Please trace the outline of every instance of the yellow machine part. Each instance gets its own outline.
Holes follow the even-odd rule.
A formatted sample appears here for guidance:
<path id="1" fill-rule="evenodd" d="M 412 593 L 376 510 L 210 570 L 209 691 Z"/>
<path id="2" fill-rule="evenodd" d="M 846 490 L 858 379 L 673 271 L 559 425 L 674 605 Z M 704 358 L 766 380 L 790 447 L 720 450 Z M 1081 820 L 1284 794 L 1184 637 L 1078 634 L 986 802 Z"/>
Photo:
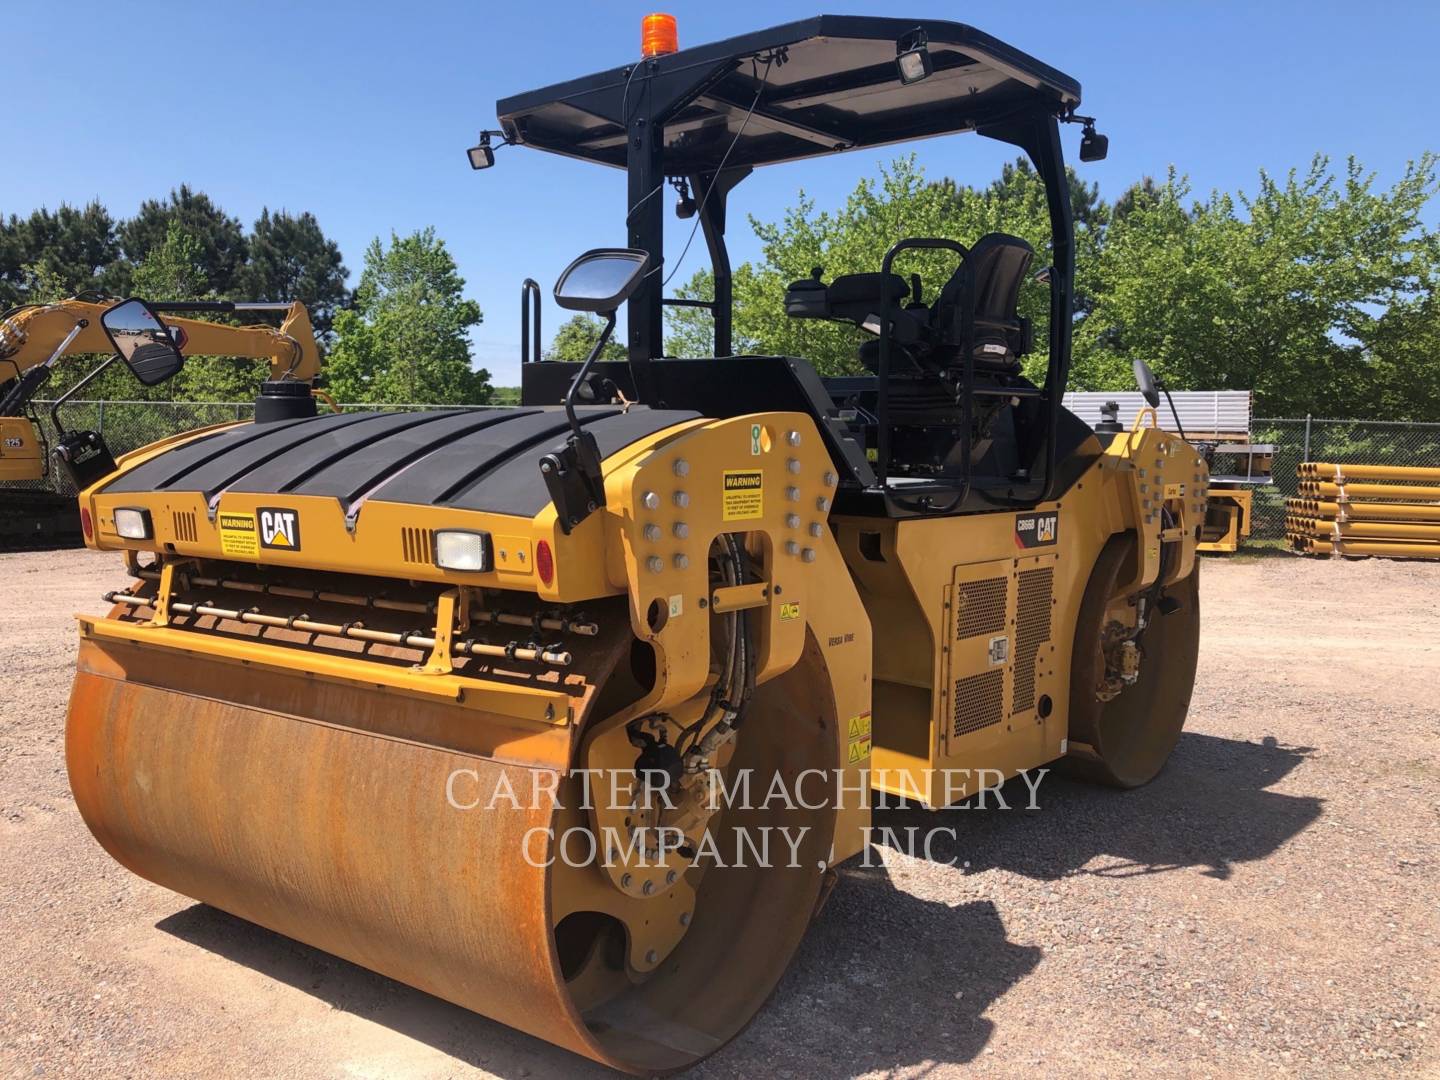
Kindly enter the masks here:
<path id="1" fill-rule="evenodd" d="M 290 306 L 278 329 L 267 326 L 237 326 L 167 315 L 165 325 L 183 332 L 184 343 L 180 350 L 186 355 L 247 357 L 269 360 L 269 378 L 313 381 L 322 366 L 308 310 L 298 301 Z M 69 354 L 111 354 L 114 350 L 102 326 L 101 317 L 114 301 L 95 302 L 72 298 L 20 310 L 4 323 L 4 333 L 0 335 L 0 382 L 45 362 L 75 327 L 81 328 L 67 349 Z"/>
<path id="2" fill-rule="evenodd" d="M 1253 493 L 1252 489 L 1211 486 L 1198 551 L 1206 553 L 1235 553 L 1243 540 L 1251 535 Z"/>
<path id="3" fill-rule="evenodd" d="M 716 756 L 723 777 L 751 770 L 762 793 L 773 777 L 843 777 L 849 792 L 863 791 L 866 760 L 848 731 L 869 709 L 868 622 L 828 529 L 789 552 L 796 488 L 813 509 L 835 482 L 814 423 L 796 414 L 678 425 L 606 460 L 608 507 L 565 536 L 549 507 L 534 521 L 371 503 L 347 540 L 337 507 L 304 503 L 305 546 L 325 570 L 283 551 L 227 560 L 202 507 L 164 495 L 84 493 L 99 525 L 94 546 L 128 550 L 134 581 L 107 618 L 81 620 L 82 646 L 67 728 L 67 762 L 78 807 L 96 837 L 119 862 L 155 882 L 418 987 L 614 1067 L 643 1074 L 682 1067 L 719 1048 L 751 1018 L 784 970 L 828 884 L 829 867 L 861 849 L 869 812 L 858 798 L 842 807 L 819 781 L 805 807 L 771 800 L 686 818 L 686 837 L 707 836 L 720 864 L 676 852 L 567 865 L 582 837 L 626 836 L 628 802 L 586 804 L 576 769 L 631 774 L 637 756 L 626 723 L 657 714 L 678 725 L 702 713 L 711 693 L 715 628 L 734 617 L 752 626 L 756 688 L 737 737 Z M 466 575 L 408 566 L 396 582 L 391 537 L 447 519 L 450 525 L 484 523 L 510 552 L 552 544 L 556 578 L 545 586 L 534 571 Z M 505 639 L 559 611 L 593 632 L 568 633 L 552 667 L 503 655 Z M 713 536 L 738 530 L 758 572 L 755 584 L 714 587 L 705 557 Z M 156 523 L 155 537 L 132 543 L 114 532 L 116 505 L 145 509 Z M 736 857 L 742 837 L 769 836 L 784 857 L 770 866 Z M 684 462 L 689 540 L 675 538 L 677 459 Z M 722 496 L 736 467 L 753 476 L 763 498 Z M 648 529 L 665 524 L 664 567 L 652 569 Z M 750 454 L 755 423 L 771 433 L 759 457 Z M 215 522 L 251 505 L 224 497 Z M 543 594 L 586 603 L 584 617 Z M 152 447 L 127 462 L 131 468 L 163 451 Z M 664 505 L 646 506 L 647 491 L 665 492 Z M 855 648 L 838 651 L 827 643 L 848 636 Z"/>
<path id="4" fill-rule="evenodd" d="M 1064 498 L 1026 512 L 891 520 L 841 517 L 834 520 L 841 550 L 883 644 L 876 648 L 871 787 L 940 808 L 1021 772 L 1069 756 L 1093 776 L 1124 787 L 1146 782 L 1159 770 L 1178 737 L 1188 705 L 1198 643 L 1195 538 L 1205 507 L 1209 470 L 1188 444 L 1140 421 L 1154 418 L 1145 412 L 1128 435 L 1116 438 Z M 1156 628 L 1142 636 L 1146 658 L 1132 686 L 1114 700 L 1099 703 L 1091 690 L 1105 678 L 1108 661 L 1097 653 L 1103 628 L 1135 622 L 1135 596 L 1158 582 L 1186 597 L 1180 613 L 1155 617 Z M 1127 545 L 1101 568 L 1103 553 Z M 1085 608 L 1087 594 L 1102 594 Z"/>
<path id="5" fill-rule="evenodd" d="M 349 525 L 335 499 L 285 497 L 304 520 L 304 545 L 250 547 L 235 522 L 258 519 L 277 496 L 226 490 L 209 506 L 198 492 L 86 490 L 98 548 L 125 551 L 132 580 L 106 618 L 85 618 L 65 741 L 72 789 L 87 825 L 115 859 L 146 878 L 617 1068 L 642 1074 L 684 1068 L 740 1031 L 777 983 L 840 862 L 862 849 L 869 818 L 865 784 L 941 806 L 1057 757 L 1111 784 L 1142 784 L 1157 772 L 1179 734 L 1193 679 L 1198 615 L 1195 545 L 1208 483 L 1202 459 L 1143 414 L 1129 433 L 1084 448 L 1094 461 L 1062 499 L 1022 512 L 903 520 L 831 516 L 837 478 L 813 421 L 798 412 L 678 422 L 605 459 L 606 506 L 566 534 L 549 505 L 533 518 L 371 500 Z M 701 747 L 741 621 L 749 628 L 754 689 L 741 725 L 704 757 L 724 781 L 753 775 L 752 792 L 819 776 L 810 797 L 708 807 L 682 778 L 678 809 L 653 809 L 639 800 L 636 740 Z M 495 538 L 494 567 L 457 573 L 434 563 L 434 530 L 481 529 Z M 626 845 L 650 822 L 668 823 L 686 843 L 653 853 Z M 768 859 L 723 858 L 761 835 L 793 839 Z M 630 779 L 618 796 L 587 798 L 584 769 Z M 126 540 L 117 533 L 119 509 L 141 512 L 153 535 Z M 189 442 L 183 437 L 126 458 L 125 472 Z M 724 578 L 725 550 L 753 569 L 746 580 Z M 560 641 L 516 647 L 522 627 Z M 549 576 L 536 569 L 543 547 L 554 561 Z"/>
<path id="6" fill-rule="evenodd" d="M 45 471 L 41 443 L 34 425 L 27 417 L 0 417 L 0 482 L 35 480 L 42 479 Z"/>

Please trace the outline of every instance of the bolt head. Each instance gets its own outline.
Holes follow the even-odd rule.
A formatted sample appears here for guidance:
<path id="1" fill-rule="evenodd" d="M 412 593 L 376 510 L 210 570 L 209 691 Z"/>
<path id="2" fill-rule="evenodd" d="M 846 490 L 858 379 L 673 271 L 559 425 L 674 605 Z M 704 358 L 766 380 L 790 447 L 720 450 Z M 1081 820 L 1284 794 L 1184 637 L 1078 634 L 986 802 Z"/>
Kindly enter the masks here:
<path id="1" fill-rule="evenodd" d="M 797 528 L 800 526 L 801 522 L 799 515 L 794 513 L 787 513 L 785 520 L 786 526 L 790 528 Z"/>
<path id="2" fill-rule="evenodd" d="M 645 540 L 652 542 L 658 541 L 662 537 L 662 532 L 659 526 L 653 523 L 645 525 L 643 532 Z"/>
<path id="3" fill-rule="evenodd" d="M 812 563 L 816 561 L 817 553 L 813 548 L 805 547 L 801 554 L 802 561 L 806 563 Z"/>
<path id="4" fill-rule="evenodd" d="M 792 556 L 799 553 L 799 545 L 797 541 L 791 540 L 786 540 L 784 547 L 785 553 Z"/>
<path id="5" fill-rule="evenodd" d="M 650 556 L 647 560 L 646 565 L 650 572 L 658 574 L 664 570 L 664 561 L 658 556 Z"/>
<path id="6" fill-rule="evenodd" d="M 643 494 L 641 501 L 644 508 L 651 510 L 655 510 L 659 508 L 660 504 L 660 498 L 656 492 L 652 491 L 648 491 Z"/>
<path id="7" fill-rule="evenodd" d="M 801 462 L 795 458 L 788 458 L 786 464 L 787 471 L 793 474 L 800 474 L 802 467 Z"/>
<path id="8" fill-rule="evenodd" d="M 683 478 L 689 475 L 689 465 L 687 460 L 683 459 L 678 459 L 674 462 L 673 469 L 675 476 Z"/>
<path id="9" fill-rule="evenodd" d="M 672 528 L 672 532 L 675 538 L 680 539 L 687 539 L 689 535 L 689 529 L 687 524 L 683 522 L 676 522 Z"/>
<path id="10" fill-rule="evenodd" d="M 683 926 L 688 926 L 691 920 L 691 913 L 687 912 L 682 912 L 679 918 L 680 924 Z"/>
<path id="11" fill-rule="evenodd" d="M 653 965 L 657 963 L 659 958 L 656 950 L 651 949 L 645 955 L 646 963 Z"/>
<path id="12" fill-rule="evenodd" d="M 823 482 L 828 487 L 834 487 L 838 481 L 837 475 L 832 471 L 827 470 L 823 475 Z"/>
<path id="13" fill-rule="evenodd" d="M 801 445 L 802 438 L 800 432 L 796 430 L 791 430 L 786 433 L 786 440 L 788 446 L 795 447 Z"/>
<path id="14" fill-rule="evenodd" d="M 823 526 L 818 522 L 812 522 L 809 527 L 809 534 L 813 537 L 820 537 L 823 532 Z"/>
<path id="15" fill-rule="evenodd" d="M 831 500 L 825 496 L 820 496 L 816 501 L 817 509 L 823 513 L 828 512 L 831 506 Z"/>
<path id="16" fill-rule="evenodd" d="M 655 890 L 655 886 L 653 880 L 648 879 L 643 883 L 641 891 L 643 895 L 648 896 L 653 894 Z M 655 955 L 652 953 L 648 955 Z"/>
<path id="17" fill-rule="evenodd" d="M 684 570 L 688 568 L 689 562 L 688 556 L 682 552 L 674 556 L 672 561 L 676 570 Z"/>
<path id="18" fill-rule="evenodd" d="M 690 502 L 688 494 L 684 491 L 676 491 L 673 495 L 673 501 L 676 506 L 681 509 L 688 508 Z"/>
<path id="19" fill-rule="evenodd" d="M 798 501 L 800 497 L 800 492 L 798 487 L 790 486 L 785 489 L 785 496 L 788 501 Z"/>

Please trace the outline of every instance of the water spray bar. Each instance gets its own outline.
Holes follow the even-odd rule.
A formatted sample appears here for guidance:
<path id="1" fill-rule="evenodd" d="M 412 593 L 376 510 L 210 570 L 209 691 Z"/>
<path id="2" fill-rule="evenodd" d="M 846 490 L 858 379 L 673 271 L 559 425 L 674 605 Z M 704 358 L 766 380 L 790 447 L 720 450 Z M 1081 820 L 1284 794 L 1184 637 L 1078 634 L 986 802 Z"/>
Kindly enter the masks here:
<path id="1" fill-rule="evenodd" d="M 189 580 L 194 587 L 213 588 L 273 595 L 289 598 L 430 615 L 435 613 L 435 604 L 382 598 L 279 585 L 190 575 Z M 523 615 L 492 610 L 480 610 L 469 613 L 472 623 L 522 627 L 591 637 L 598 635 L 598 625 L 592 621 L 555 615 L 543 616 L 537 619 Z M 137 573 L 141 579 L 159 582 L 160 571 L 144 569 Z"/>
<path id="2" fill-rule="evenodd" d="M 313 621 L 304 616 L 285 617 L 265 614 L 252 609 L 244 611 L 171 600 L 167 607 L 172 614 L 205 616 L 282 629 L 286 629 L 416 649 L 434 649 L 436 642 L 435 637 L 416 632 L 392 632 L 369 629 L 360 623 L 333 624 Z M 461 655 L 526 662 L 536 662 L 561 667 L 570 665 L 573 656 L 568 650 L 554 650 L 511 642 L 503 646 L 468 640 L 452 642 L 451 651 Z M 113 590 L 102 596 L 107 602 L 142 607 L 155 605 L 156 599 Z"/>

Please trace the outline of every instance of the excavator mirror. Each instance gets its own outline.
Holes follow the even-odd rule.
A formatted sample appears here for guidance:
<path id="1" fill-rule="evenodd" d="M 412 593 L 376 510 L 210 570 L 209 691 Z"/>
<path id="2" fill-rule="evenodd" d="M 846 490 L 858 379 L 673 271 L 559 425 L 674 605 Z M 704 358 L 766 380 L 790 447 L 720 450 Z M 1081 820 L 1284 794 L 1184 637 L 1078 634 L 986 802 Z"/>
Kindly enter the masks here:
<path id="1" fill-rule="evenodd" d="M 648 258 L 648 252 L 635 249 L 601 249 L 590 250 L 579 257 L 563 271 L 554 288 L 554 296 L 557 304 L 564 309 L 603 314 L 613 313 L 624 303 L 640 284 Z"/>
<path id="2" fill-rule="evenodd" d="M 113 347 L 143 386 L 154 386 L 171 378 L 183 368 L 184 359 L 168 327 L 146 302 L 132 297 L 108 309 L 101 317 L 101 323 Z"/>

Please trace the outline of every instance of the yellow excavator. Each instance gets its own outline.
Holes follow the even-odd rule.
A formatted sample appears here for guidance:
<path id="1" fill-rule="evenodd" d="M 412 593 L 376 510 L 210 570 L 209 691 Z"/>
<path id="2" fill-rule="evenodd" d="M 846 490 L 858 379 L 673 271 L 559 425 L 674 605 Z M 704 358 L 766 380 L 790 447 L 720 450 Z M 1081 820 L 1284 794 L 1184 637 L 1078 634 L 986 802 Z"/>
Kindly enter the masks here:
<path id="1" fill-rule="evenodd" d="M 64 546 L 81 541 L 80 519 L 74 497 L 35 486 L 57 468 L 77 491 L 115 468 L 115 461 L 99 431 L 65 431 L 59 409 L 118 358 L 102 323 L 108 313 L 148 309 L 156 312 L 205 314 L 268 313 L 283 316 L 278 329 L 263 325 L 237 326 L 181 317 L 167 320 L 178 357 L 220 355 L 268 360 L 271 389 L 261 397 L 271 399 L 288 394 L 307 397 L 321 363 L 309 315 L 303 304 L 200 301 L 147 304 L 139 299 L 121 300 L 73 297 L 49 303 L 19 306 L 0 315 L 0 549 L 30 546 Z M 51 405 L 51 422 L 57 434 L 54 447 L 48 446 L 33 403 L 61 361 L 90 354 L 110 354 Z M 130 368 L 142 385 L 155 385 L 176 375 L 180 366 L 163 353 L 164 363 L 145 365 L 143 358 Z"/>
<path id="2" fill-rule="evenodd" d="M 262 419 L 178 437 L 137 452 L 80 494 L 89 545 L 126 558 L 106 616 L 84 616 L 65 741 L 69 779 L 80 813 L 103 848 L 138 875 L 626 1072 L 653 1075 L 691 1066 L 736 1036 L 770 995 L 844 863 L 866 848 L 873 800 L 884 795 L 939 809 L 1052 763 L 1114 786 L 1144 785 L 1162 769 L 1185 723 L 1200 642 L 1197 540 L 1205 515 L 1207 469 L 1194 448 L 1157 425 L 1153 379 L 1138 370 L 1147 406 L 1118 431 L 1096 432 L 1065 409 L 1076 251 L 1060 131 L 1082 124 L 1081 161 L 1106 154 L 1073 78 L 976 29 L 948 21 L 822 16 L 679 51 L 666 17 L 650 16 L 640 60 L 499 101 L 499 125 L 468 152 L 473 167 L 492 167 L 500 144 L 626 170 L 627 192 L 614 217 L 625 245 L 585 252 L 561 274 L 552 294 L 560 308 L 601 316 L 605 327 L 585 363 L 525 363 L 520 407 Z M 1026 153 L 1045 185 L 1051 228 L 1046 271 L 1033 275 L 1034 249 L 1016 236 L 898 237 L 866 273 L 798 280 L 773 301 L 789 315 L 852 326 L 867 376 L 824 380 L 803 357 L 733 355 L 726 197 L 754 168 L 965 131 Z M 664 189 L 673 184 L 713 267 L 714 356 L 663 355 Z M 1041 335 L 1016 309 L 1022 287 L 1047 290 L 1046 377 L 1030 381 L 1021 362 Z M 627 304 L 627 359 L 598 359 Z"/>

